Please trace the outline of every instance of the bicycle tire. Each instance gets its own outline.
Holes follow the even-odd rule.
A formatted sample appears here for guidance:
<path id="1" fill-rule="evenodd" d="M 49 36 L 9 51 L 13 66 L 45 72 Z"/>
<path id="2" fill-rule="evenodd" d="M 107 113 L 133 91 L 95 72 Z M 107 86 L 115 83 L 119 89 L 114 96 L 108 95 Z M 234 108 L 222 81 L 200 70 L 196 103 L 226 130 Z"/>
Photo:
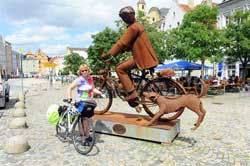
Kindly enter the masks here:
<path id="1" fill-rule="evenodd" d="M 97 113 L 98 115 L 106 113 L 110 108 L 112 104 L 113 100 L 113 94 L 112 87 L 100 77 L 98 76 L 94 76 L 93 79 L 95 87 L 96 88 L 101 91 L 103 92 L 101 93 L 105 95 L 105 97 L 104 98 L 99 95 L 100 96 L 94 96 L 94 100 L 96 101 L 97 105 L 97 106 L 94 111 L 96 115 Z"/>
<path id="2" fill-rule="evenodd" d="M 181 95 L 186 94 L 186 92 L 183 86 L 171 78 L 161 77 L 162 78 L 157 78 L 146 83 L 146 84 L 142 89 L 141 93 L 140 94 L 141 100 L 143 104 L 142 104 L 145 111 L 150 117 L 154 117 L 155 115 L 159 110 L 159 108 L 157 104 L 147 99 L 143 96 L 143 92 L 155 91 L 161 95 L 165 96 L 169 98 L 177 98 Z M 183 107 L 175 112 L 166 114 L 162 116 L 159 120 L 162 121 L 169 121 L 177 119 L 182 113 L 183 113 L 184 109 Z"/>
<path id="3" fill-rule="evenodd" d="M 89 118 L 87 119 L 90 124 L 90 130 L 89 135 L 92 139 L 92 141 L 87 142 L 83 142 L 83 139 L 80 133 L 80 124 L 84 129 L 84 126 L 82 122 L 82 117 L 79 117 L 77 121 L 73 124 L 72 134 L 73 140 L 73 144 L 77 152 L 83 155 L 87 155 L 93 148 L 95 144 L 95 130 L 93 122 L 89 122 L 90 119 Z M 85 133 L 83 133 L 81 134 L 85 135 Z M 78 125 L 78 130 L 77 128 Z M 84 144 L 87 143 L 89 144 Z"/>
<path id="4" fill-rule="evenodd" d="M 66 115 L 64 114 L 60 119 L 56 126 L 56 135 L 61 142 L 67 142 L 67 137 L 66 124 L 66 120 L 63 120 L 63 117 Z M 61 131 L 64 130 L 59 126 L 59 122 L 61 126 L 63 126 L 65 131 Z"/>

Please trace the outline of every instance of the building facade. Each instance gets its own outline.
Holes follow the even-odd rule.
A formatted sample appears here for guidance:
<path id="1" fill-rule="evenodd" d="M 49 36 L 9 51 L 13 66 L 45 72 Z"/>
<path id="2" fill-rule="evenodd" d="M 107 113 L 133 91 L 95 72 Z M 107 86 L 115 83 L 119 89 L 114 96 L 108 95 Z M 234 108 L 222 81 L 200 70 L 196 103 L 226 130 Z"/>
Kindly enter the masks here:
<path id="1" fill-rule="evenodd" d="M 0 73 L 2 74 L 6 74 L 7 67 L 7 63 L 5 49 L 4 41 L 1 35 L 0 36 Z"/>
<path id="2" fill-rule="evenodd" d="M 189 3 L 187 4 L 181 4 L 176 0 L 170 0 L 163 4 L 162 8 L 155 7 L 151 7 L 147 13 L 146 8 L 146 2 L 143 0 L 139 0 L 137 3 L 137 10 L 143 12 L 145 15 L 150 24 L 154 24 L 160 30 L 166 30 L 178 27 L 180 24 L 185 14 L 189 11 L 194 7 L 194 2 L 193 0 L 189 0 Z"/>
<path id="3" fill-rule="evenodd" d="M 12 63 L 13 61 L 12 68 L 13 66 L 12 70 L 13 72 L 13 76 L 16 76 L 14 77 L 19 76 L 20 76 L 20 70 L 21 72 L 20 67 L 21 67 L 20 60 L 20 53 L 18 53 L 18 52 L 13 50 L 12 53 Z"/>
<path id="4" fill-rule="evenodd" d="M 25 58 L 24 59 L 32 58 L 38 60 L 39 63 L 38 68 L 38 74 L 41 76 L 48 75 L 49 71 L 48 70 L 44 65 L 46 63 L 48 63 L 49 59 L 47 55 L 40 49 L 38 49 L 38 51 L 34 54 L 30 51 L 29 51 L 25 54 Z"/>
<path id="5" fill-rule="evenodd" d="M 219 10 L 218 26 L 220 29 L 226 27 L 227 24 L 229 20 L 229 16 L 233 14 L 235 12 L 241 10 L 241 11 L 250 10 L 250 0 L 224 0 L 222 3 L 218 4 Z"/>
<path id="6" fill-rule="evenodd" d="M 24 77 L 31 77 L 39 74 L 39 60 L 34 58 L 26 58 L 22 60 L 22 65 Z"/>
<path id="7" fill-rule="evenodd" d="M 6 72 L 8 76 L 14 75 L 13 74 L 13 66 L 12 51 L 12 47 L 10 42 L 5 41 L 5 52 L 6 56 L 7 68 Z"/>
<path id="8" fill-rule="evenodd" d="M 67 47 L 66 50 L 67 55 L 74 53 L 78 53 L 79 55 L 85 59 L 89 58 L 88 57 L 87 48 L 77 48 Z"/>
<path id="9" fill-rule="evenodd" d="M 54 71 L 55 75 L 58 75 L 56 76 L 60 75 L 60 72 L 62 72 L 64 67 L 65 67 L 64 62 L 64 56 L 58 56 L 51 58 L 49 62 L 52 63 L 54 63 L 58 65 L 56 66 Z"/>
<path id="10" fill-rule="evenodd" d="M 224 0 L 222 3 L 218 4 L 219 11 L 218 26 L 220 29 L 225 28 L 229 21 L 229 16 L 230 16 L 237 11 L 242 10 L 240 11 L 250 10 L 250 0 Z M 221 78 L 225 77 L 225 78 L 229 79 L 228 78 L 237 76 L 241 76 L 242 66 L 240 62 L 236 62 L 236 63 L 229 64 L 225 63 L 222 64 L 222 71 Z M 248 68 L 248 73 L 246 74 L 250 76 L 250 63 L 247 68 Z"/>

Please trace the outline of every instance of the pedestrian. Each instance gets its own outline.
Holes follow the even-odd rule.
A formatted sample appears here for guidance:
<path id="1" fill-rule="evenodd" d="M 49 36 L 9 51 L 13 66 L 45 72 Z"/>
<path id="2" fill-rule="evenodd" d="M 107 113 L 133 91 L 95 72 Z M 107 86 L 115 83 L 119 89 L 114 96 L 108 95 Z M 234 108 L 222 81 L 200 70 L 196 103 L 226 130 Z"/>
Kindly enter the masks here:
<path id="1" fill-rule="evenodd" d="M 83 112 L 87 110 L 84 109 L 84 100 L 88 100 L 93 98 L 93 93 L 97 94 L 98 95 L 102 95 L 102 92 L 95 88 L 93 82 L 93 78 L 94 77 L 90 76 L 90 69 L 88 65 L 84 64 L 80 65 L 78 72 L 77 71 L 78 76 L 68 87 L 67 91 L 68 101 L 71 102 L 72 102 L 72 92 L 76 87 L 77 89 L 77 91 L 76 102 L 78 106 L 78 112 L 81 112 L 83 116 L 84 113 L 83 121 L 82 121 L 84 128 L 81 128 L 80 126 L 80 132 L 83 136 L 83 143 L 87 143 L 92 141 L 92 138 L 89 136 L 90 126 L 92 122 L 91 116 L 92 118 L 93 114 L 93 110 L 92 112 Z M 82 134 L 85 133 L 85 135 Z"/>
<path id="2" fill-rule="evenodd" d="M 138 106 L 138 94 L 128 74 L 132 69 L 137 68 L 141 70 L 146 69 L 152 69 L 157 66 L 159 62 L 148 36 L 143 25 L 137 22 L 136 22 L 134 9 L 130 6 L 126 6 L 120 10 L 119 15 L 124 22 L 128 25 L 126 30 L 119 40 L 118 40 L 108 52 L 109 53 L 103 53 L 100 57 L 104 59 L 110 57 L 110 56 L 114 57 L 121 53 L 127 51 L 131 51 L 133 56 L 132 58 L 122 62 L 116 66 L 116 72 L 127 94 L 125 98 L 128 102 L 130 106 L 134 107 Z"/>

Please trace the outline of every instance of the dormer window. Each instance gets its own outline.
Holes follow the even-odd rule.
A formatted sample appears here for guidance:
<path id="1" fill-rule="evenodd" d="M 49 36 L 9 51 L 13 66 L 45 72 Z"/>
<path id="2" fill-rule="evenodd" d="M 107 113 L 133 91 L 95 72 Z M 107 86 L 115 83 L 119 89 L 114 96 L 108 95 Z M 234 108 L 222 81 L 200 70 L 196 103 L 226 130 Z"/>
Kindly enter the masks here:
<path id="1" fill-rule="evenodd" d="M 152 21 L 155 22 L 155 18 L 153 16 Z"/>

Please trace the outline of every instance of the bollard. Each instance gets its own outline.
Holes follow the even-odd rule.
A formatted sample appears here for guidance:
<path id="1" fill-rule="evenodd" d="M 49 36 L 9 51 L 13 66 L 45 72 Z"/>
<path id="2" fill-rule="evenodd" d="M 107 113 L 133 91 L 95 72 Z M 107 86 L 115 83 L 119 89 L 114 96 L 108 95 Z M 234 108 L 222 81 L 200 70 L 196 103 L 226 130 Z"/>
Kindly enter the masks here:
<path id="1" fill-rule="evenodd" d="M 14 154 L 22 153 L 30 149 L 30 144 L 29 146 L 27 139 L 22 136 L 14 136 L 5 141 L 3 149 L 5 153 Z"/>
<path id="2" fill-rule="evenodd" d="M 23 108 L 17 108 L 12 112 L 12 116 L 15 117 L 25 117 L 26 116 L 26 112 L 25 111 Z"/>
<path id="3" fill-rule="evenodd" d="M 23 108 L 24 110 L 25 106 L 24 102 L 20 101 L 15 104 L 15 108 Z"/>
<path id="4" fill-rule="evenodd" d="M 23 118 L 15 118 L 10 121 L 8 125 L 9 129 L 15 129 L 24 128 L 28 128 L 28 126 L 26 122 L 26 119 L 22 117 Z"/>

